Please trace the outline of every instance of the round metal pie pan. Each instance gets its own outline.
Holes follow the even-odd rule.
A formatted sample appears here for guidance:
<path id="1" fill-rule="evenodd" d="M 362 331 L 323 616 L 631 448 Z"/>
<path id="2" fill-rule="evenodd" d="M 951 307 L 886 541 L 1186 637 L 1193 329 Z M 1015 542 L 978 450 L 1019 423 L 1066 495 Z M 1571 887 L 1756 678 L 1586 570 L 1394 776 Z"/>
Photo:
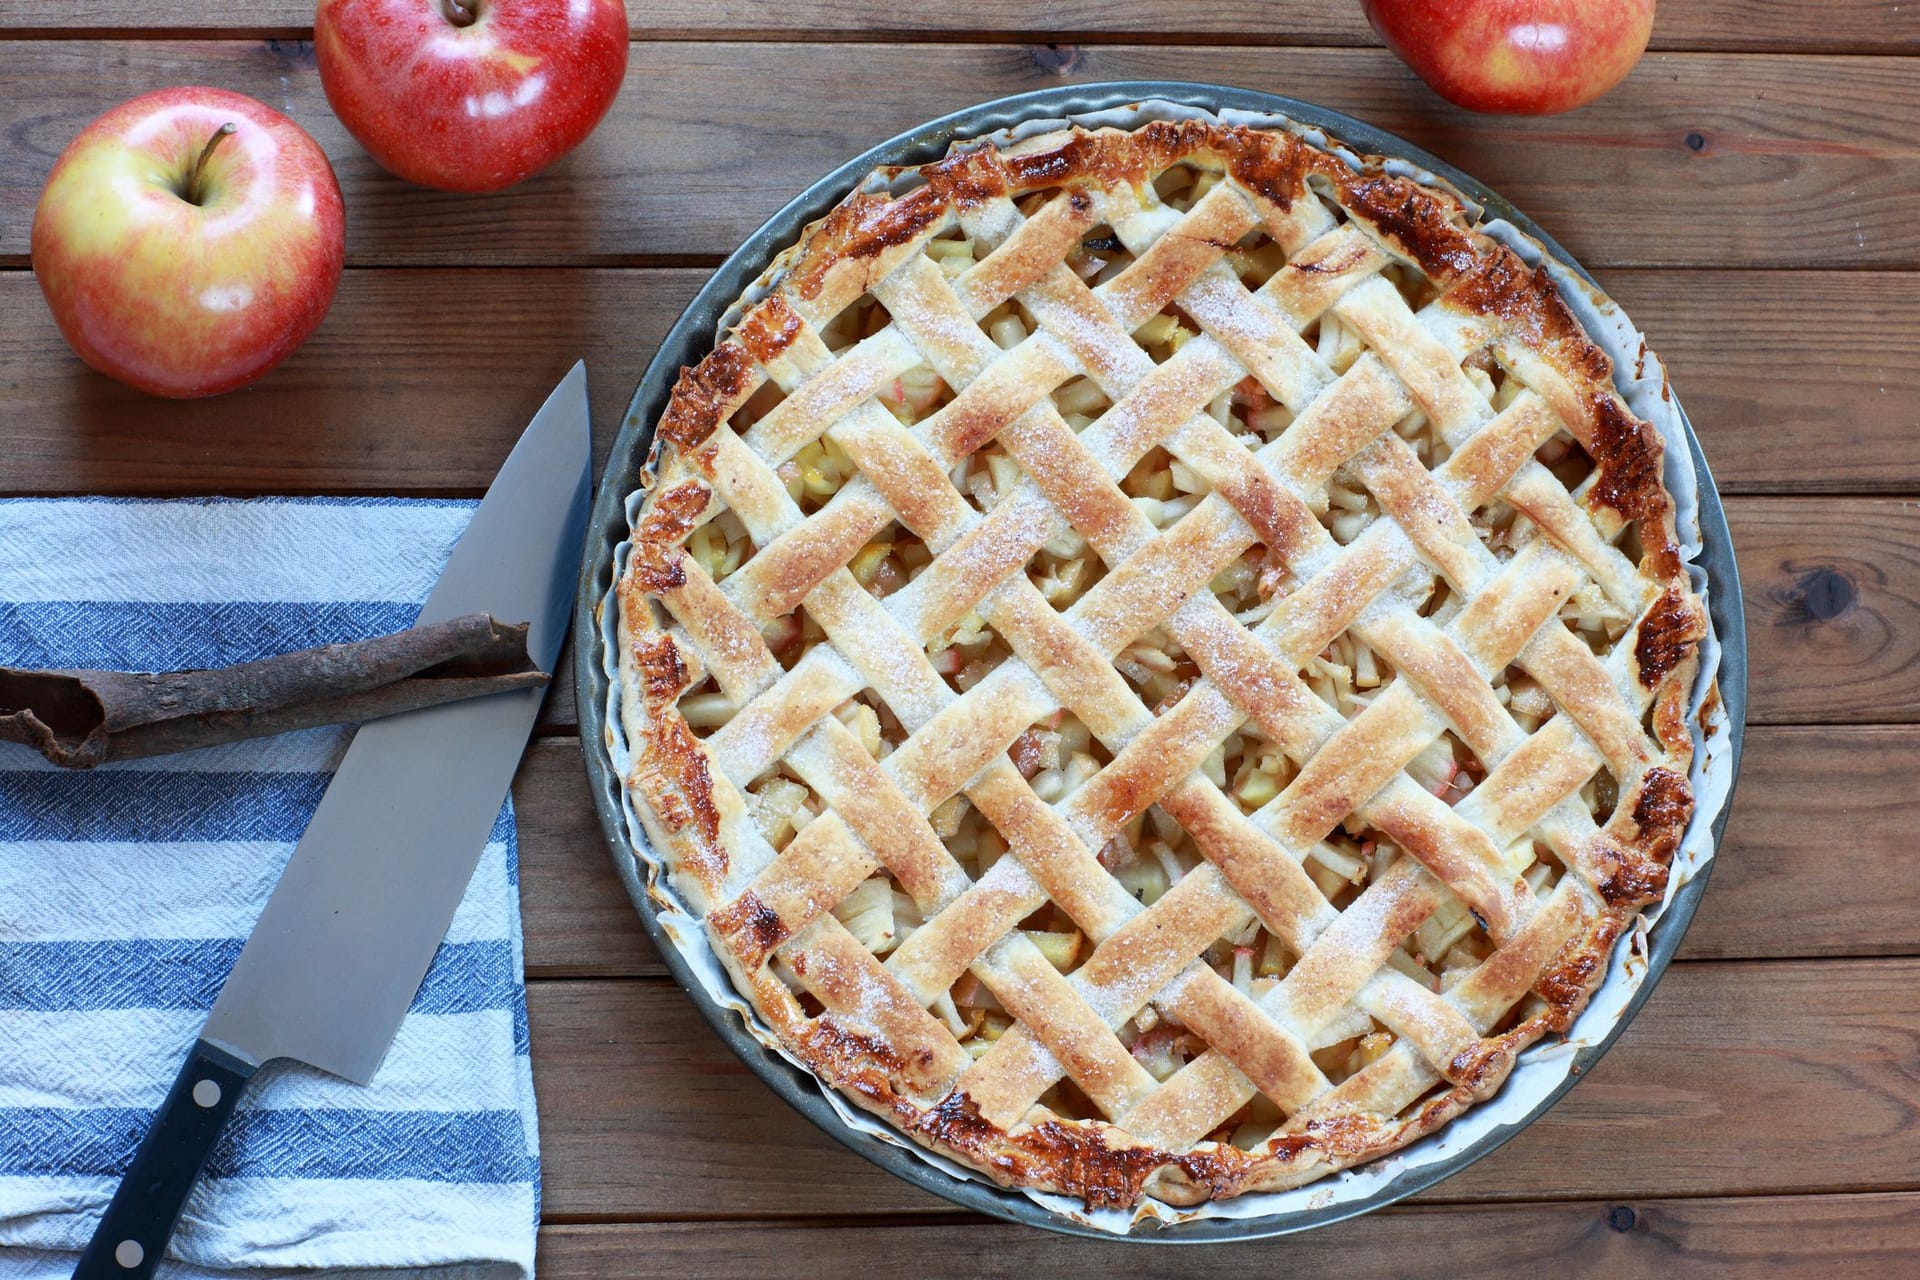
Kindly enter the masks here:
<path id="1" fill-rule="evenodd" d="M 581 575 L 574 633 L 581 736 L 593 799 L 619 875 L 664 962 L 712 1028 L 768 1087 L 843 1145 L 910 1183 L 964 1207 L 1010 1221 L 1104 1240 L 1115 1236 L 1061 1217 L 1020 1193 L 979 1181 L 958 1181 L 900 1146 L 848 1128 L 833 1110 L 816 1079 L 751 1037 L 737 1017 L 708 1000 L 662 927 L 631 848 L 616 774 L 606 748 L 608 685 L 597 613 L 611 586 L 615 548 L 629 534 L 623 503 L 638 488 L 656 423 L 682 366 L 696 364 L 715 344 L 717 323 L 777 255 L 877 167 L 928 163 L 944 155 L 953 141 L 990 133 L 1030 120 L 1070 116 L 1156 99 L 1213 110 L 1236 109 L 1279 114 L 1324 130 L 1361 153 L 1402 158 L 1450 182 L 1494 217 L 1504 218 L 1589 282 L 1593 278 L 1529 218 L 1475 179 L 1400 138 L 1351 117 L 1299 100 L 1237 88 L 1187 82 L 1131 81 L 1055 88 L 1003 98 L 937 118 L 858 155 L 810 186 L 753 233 L 713 274 L 663 340 L 634 394 L 599 486 Z M 1706 888 L 1711 859 L 1677 894 L 1651 933 L 1648 975 L 1610 1035 L 1578 1051 L 1567 1080 L 1524 1116 L 1445 1159 L 1404 1173 L 1363 1199 L 1252 1218 L 1206 1218 L 1135 1230 L 1123 1239 L 1168 1242 L 1243 1240 L 1290 1233 L 1356 1216 L 1419 1192 L 1497 1149 L 1558 1100 L 1624 1032 L 1673 956 Z M 1737 778 L 1747 700 L 1747 653 L 1741 592 L 1723 507 L 1693 431 L 1681 412 L 1697 480 L 1702 551 L 1696 562 L 1708 576 L 1710 611 L 1723 650 L 1717 685 L 1731 729 L 1730 764 Z M 1723 836 L 1732 796 L 1711 826 L 1716 846 Z"/>

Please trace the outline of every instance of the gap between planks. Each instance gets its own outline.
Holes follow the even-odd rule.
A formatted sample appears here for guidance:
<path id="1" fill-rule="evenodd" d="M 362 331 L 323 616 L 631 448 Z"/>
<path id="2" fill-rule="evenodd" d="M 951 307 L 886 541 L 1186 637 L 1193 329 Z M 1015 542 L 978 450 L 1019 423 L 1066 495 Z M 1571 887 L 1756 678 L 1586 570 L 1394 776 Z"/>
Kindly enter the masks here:
<path id="1" fill-rule="evenodd" d="M 1822 497 L 1731 497 L 1725 502 L 1742 580 L 1748 628 L 1749 728 L 1777 724 L 1887 725 L 1920 722 L 1920 687 L 1911 676 L 1920 663 L 1920 501 L 1898 498 L 1838 501 Z M 562 726 L 578 715 L 568 686 L 550 700 L 542 722 Z M 1895 782 L 1895 794 L 1910 791 L 1910 783 Z"/>
<path id="2" fill-rule="evenodd" d="M 1573 1091 L 1502 1149 L 1425 1195 L 1450 1201 L 1531 1201 L 1547 1186 L 1566 1198 L 1754 1194 L 1903 1189 L 1920 1185 L 1920 1151 L 1897 1139 L 1920 1113 L 1920 1092 L 1905 1051 L 1920 1031 L 1920 964 L 1910 960 L 1691 964 L 1671 968 L 1629 1029 Z M 536 983 L 529 992 L 534 1078 L 542 1109 L 549 1209 L 556 1214 L 706 1215 L 721 1203 L 737 1218 L 940 1210 L 942 1203 L 851 1155 L 779 1101 L 709 1030 L 686 996 L 663 980 Z M 700 1160 L 663 1162 L 648 1153 L 686 1150 L 697 1141 Z M 1642 1153 L 1657 1146 L 1663 1158 L 1649 1162 Z"/>
<path id="3" fill-rule="evenodd" d="M 1266 33 L 1228 29 L 1180 31 L 1071 29 L 934 29 L 713 27 L 709 28 L 635 28 L 630 28 L 630 43 L 687 43 L 899 45 L 947 44 L 996 45 L 1038 45 L 1046 47 L 1129 45 L 1164 47 L 1225 45 L 1270 49 L 1379 50 L 1380 44 L 1354 41 L 1348 33 Z M 311 40 L 311 25 L 261 26 L 234 25 L 215 27 L 170 26 L 0 27 L 0 43 L 64 40 L 179 41 Z M 1645 54 L 1682 53 L 1741 55 L 1761 57 L 1920 57 L 1920 45 L 1811 38 L 1795 44 L 1774 41 L 1709 43 L 1665 40 L 1657 27 Z"/>
<path id="4" fill-rule="evenodd" d="M 1168 0 L 1052 0 L 1041 9 L 1024 0 L 926 0 L 907 8 L 879 8 L 863 0 L 792 0 L 774 7 L 745 0 L 627 0 L 628 19 L 637 40 L 821 40 L 904 43 L 933 40 L 1199 43 L 1214 41 L 1263 46 L 1378 45 L 1378 39 L 1354 0 L 1291 0 L 1283 9 L 1259 0 L 1214 0 L 1203 6 Z M 1920 33 L 1914 13 L 1871 0 L 1827 0 L 1820 4 L 1785 4 L 1775 0 L 1690 0 L 1657 13 L 1650 42 L 1653 51 L 1726 49 L 1795 52 L 1911 49 Z M 97 0 L 77 10 L 65 0 L 13 0 L 0 23 L 18 31 L 132 34 L 151 29 L 201 33 L 269 31 L 300 34 L 311 27 L 311 6 L 303 0 L 255 0 L 209 4 L 202 0 Z"/>
<path id="5" fill-rule="evenodd" d="M 300 352 L 244 394 L 192 402 L 158 402 L 89 372 L 66 349 L 29 275 L 0 272 L 0 379 L 18 403 L 0 459 L 0 491 L 18 495 L 99 492 L 126 494 L 378 492 L 435 496 L 478 495 L 556 378 L 580 355 L 588 360 L 598 455 L 604 458 L 642 372 L 671 324 L 708 277 L 704 269 L 497 268 L 350 268 L 326 322 Z M 1696 425 L 1724 495 L 1827 492 L 1839 495 L 1920 494 L 1920 341 L 1920 273 L 1701 269 L 1678 278 L 1663 269 L 1614 269 L 1601 281 L 1650 335 Z M 470 341 L 471 316 L 485 315 L 517 335 L 511 344 Z M 311 424 L 300 437 L 260 430 L 263 421 Z M 1859 315 L 1883 317 L 1863 329 Z"/>
<path id="6" fill-rule="evenodd" d="M 892 1274 L 910 1257 L 915 1275 L 1051 1276 L 1063 1280 L 1105 1280 L 1126 1276 L 1193 1277 L 1264 1273 L 1279 1264 L 1292 1280 L 1368 1275 L 1443 1274 L 1460 1277 L 1504 1277 L 1519 1273 L 1662 1280 L 1675 1274 L 1757 1276 L 1897 1275 L 1920 1248 L 1920 1198 L 1910 1193 L 1842 1194 L 1806 1196 L 1537 1200 L 1494 1206 L 1402 1205 L 1282 1240 L 1225 1243 L 1202 1250 L 1151 1248 L 1129 1241 L 1090 1241 L 1019 1227 L 970 1214 L 872 1219 L 768 1220 L 742 1225 L 658 1223 L 550 1224 L 540 1232 L 540 1273 L 550 1280 L 669 1273 L 694 1277 L 751 1274 L 762 1268 L 786 1271 L 802 1255 L 822 1274 Z"/>
<path id="7" fill-rule="evenodd" d="M 15 145 L 0 154 L 0 254 L 24 254 L 26 215 L 58 150 L 109 100 L 169 79 L 208 77 L 271 102 L 309 128 L 333 158 L 351 209 L 347 251 L 352 262 L 594 262 L 730 251 L 791 194 L 867 146 L 937 115 L 1006 93 L 1104 80 L 1148 77 L 1227 81 L 1284 92 L 1312 84 L 1325 105 L 1368 119 L 1463 166 L 1534 216 L 1588 266 L 1914 266 L 1920 263 L 1920 218 L 1908 197 L 1920 157 L 1894 121 L 1916 91 L 1915 58 L 1662 54 L 1648 58 L 1620 90 L 1569 116 L 1492 121 L 1444 106 L 1385 51 L 1352 47 L 1271 50 L 1226 46 L 1103 44 L 1064 48 L 946 43 L 893 45 L 883 61 L 867 45 L 703 42 L 635 45 L 629 90 L 589 141 L 542 177 L 504 197 L 476 198 L 405 189 L 377 171 L 328 112 L 306 43 L 53 41 L 31 46 L 0 42 L 0 127 Z M 817 104 L 818 121 L 796 119 L 788 108 L 796 92 Z"/>
<path id="8" fill-rule="evenodd" d="M 1749 732 L 1743 778 L 1711 881 L 1679 954 L 1682 960 L 1725 961 L 1920 956 L 1920 879 L 1910 875 L 1910 780 L 1920 769 L 1920 726 L 1810 728 L 1757 727 Z M 529 973 L 545 979 L 666 975 L 620 883 L 592 803 L 576 739 L 554 737 L 529 750 L 514 785 L 523 871 L 521 892 Z M 1847 856 L 1807 856 L 1843 842 Z M 1778 910 L 1782 901 L 1802 904 L 1790 913 Z M 1824 780 L 1815 788 L 1802 785 L 1807 776 Z"/>

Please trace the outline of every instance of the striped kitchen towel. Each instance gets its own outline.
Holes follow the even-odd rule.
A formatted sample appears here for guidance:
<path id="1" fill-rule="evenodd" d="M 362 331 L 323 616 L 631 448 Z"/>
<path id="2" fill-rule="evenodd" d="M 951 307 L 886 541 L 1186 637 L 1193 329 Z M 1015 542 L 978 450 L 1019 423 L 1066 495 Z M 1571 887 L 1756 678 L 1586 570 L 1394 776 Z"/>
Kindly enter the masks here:
<path id="1" fill-rule="evenodd" d="M 334 727 L 81 773 L 56 770 L 25 748 L 0 742 L 0 1278 L 68 1276 L 345 749 L 350 731 Z M 510 806 L 503 808 L 469 891 L 380 1071 L 366 1088 L 284 1061 L 261 1071 L 187 1205 L 161 1276 L 280 1276 L 317 1268 L 455 1280 L 531 1275 L 540 1180 L 522 972 L 515 835 Z M 217 666 L 408 627 L 472 512 L 472 502 L 373 500 L 204 501 L 0 500 L 0 665 L 143 670 Z"/>

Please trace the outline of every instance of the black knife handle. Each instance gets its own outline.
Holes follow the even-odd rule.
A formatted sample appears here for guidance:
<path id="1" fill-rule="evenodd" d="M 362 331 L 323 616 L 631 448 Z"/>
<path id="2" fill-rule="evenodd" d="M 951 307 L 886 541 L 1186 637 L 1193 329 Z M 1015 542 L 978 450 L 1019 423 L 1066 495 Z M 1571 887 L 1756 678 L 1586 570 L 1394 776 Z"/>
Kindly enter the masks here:
<path id="1" fill-rule="evenodd" d="M 188 1196 L 256 1067 L 204 1041 L 196 1041 L 76 1268 L 73 1280 L 142 1280 L 153 1275 Z"/>

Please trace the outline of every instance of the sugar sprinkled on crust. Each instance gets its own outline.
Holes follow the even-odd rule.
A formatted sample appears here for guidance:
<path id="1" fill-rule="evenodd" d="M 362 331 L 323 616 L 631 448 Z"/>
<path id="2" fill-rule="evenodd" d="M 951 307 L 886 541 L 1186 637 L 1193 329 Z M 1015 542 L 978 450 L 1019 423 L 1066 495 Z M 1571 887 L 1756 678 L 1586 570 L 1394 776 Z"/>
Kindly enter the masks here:
<path id="1" fill-rule="evenodd" d="M 778 509 L 778 486 L 794 501 L 813 501 L 816 472 L 832 493 L 833 448 L 782 476 L 738 441 L 760 397 L 777 400 L 872 334 L 847 331 L 873 324 L 917 327 L 941 348 L 923 354 L 943 379 L 968 331 L 952 310 L 959 298 L 928 291 L 923 256 L 957 268 L 957 280 L 991 276 L 1006 230 L 1042 219 L 1049 200 L 1071 202 L 1068 224 L 1103 218 L 1139 251 L 1090 265 L 1083 238 L 1038 267 L 1070 271 L 1099 292 L 1149 285 L 1185 254 L 1179 224 L 1201 206 L 1203 190 L 1234 183 L 1245 198 L 1244 232 L 1198 250 L 1239 275 L 1242 306 L 1318 285 L 1309 274 L 1354 270 L 1367 280 L 1397 271 L 1395 292 L 1337 292 L 1317 317 L 1318 349 L 1291 357 L 1320 363 L 1330 388 L 1351 368 L 1354 335 L 1430 307 L 1469 317 L 1492 334 L 1492 367 L 1423 364 L 1420 352 L 1385 351 L 1395 378 L 1433 396 L 1418 405 L 1434 415 L 1447 405 L 1454 420 L 1411 425 L 1379 421 L 1375 441 L 1329 475 L 1270 471 L 1271 501 L 1297 505 L 1309 545 L 1290 549 L 1291 586 L 1263 582 L 1253 632 L 1265 657 L 1233 644 L 1241 626 L 1215 596 L 1253 591 L 1257 574 L 1218 568 L 1184 609 L 1173 595 L 1190 589 L 1172 560 L 1128 565 L 1187 521 L 1221 521 L 1207 546 L 1247 527 L 1232 510 L 1206 509 L 1166 486 L 1166 468 L 1214 466 L 1193 452 L 1215 432 L 1258 446 L 1260 459 L 1233 464 L 1244 477 L 1280 464 L 1270 445 L 1290 430 L 1252 425 L 1309 405 L 1279 406 L 1271 386 L 1235 399 L 1223 422 L 1210 368 L 1245 374 L 1224 330 L 1218 339 L 1171 298 L 1157 310 L 1154 365 L 1177 364 L 1158 384 L 1168 402 L 1187 401 L 1193 416 L 1134 427 L 1127 438 L 1175 451 L 1156 473 L 1137 481 L 1135 444 L 1118 445 L 1097 416 L 1082 426 L 1045 407 L 1001 430 L 972 460 L 940 459 L 943 470 L 960 463 L 982 513 L 968 518 L 995 521 L 995 537 L 1037 548 L 1054 527 L 1046 508 L 1003 488 L 1002 463 L 1021 469 L 1044 463 L 1049 432 L 1078 432 L 1096 461 L 1114 474 L 1078 482 L 1076 506 L 1091 502 L 1113 484 L 1144 485 L 1176 496 L 1123 492 L 1136 520 L 1084 530 L 1103 564 L 1043 613 L 1021 612 L 1022 592 L 1034 589 L 1022 574 L 993 589 L 974 606 L 987 616 L 960 644 L 897 631 L 879 635 L 846 591 L 887 593 L 923 570 L 913 533 L 887 525 L 889 477 L 871 475 L 873 491 L 832 509 L 871 540 L 843 569 L 781 591 L 805 598 L 798 644 L 832 642 L 875 687 L 936 687 L 976 708 L 975 727 L 1007 719 L 1007 732 L 1091 733 L 1086 758 L 1094 769 L 1137 767 L 1125 747 L 1164 715 L 1240 744 L 1221 762 L 1184 761 L 1179 770 L 1128 777 L 1128 788 L 1158 796 L 1204 837 L 1188 835 L 1153 855 L 1186 876 L 1219 867 L 1221 907 L 1239 890 L 1267 902 L 1262 876 L 1309 888 L 1358 915 L 1385 904 L 1368 896 L 1404 895 L 1383 918 L 1418 926 L 1387 959 L 1427 974 L 1436 989 L 1418 997 L 1472 1030 L 1436 1062 L 1416 1051 L 1391 1020 L 1403 1016 L 1355 987 L 1371 1032 L 1340 1063 L 1302 1062 L 1301 1070 L 1328 1071 L 1326 1091 L 1246 1146 L 1227 1140 L 1262 1121 L 1233 1081 L 1256 1061 L 1303 1054 L 1298 1035 L 1313 1028 L 1288 1026 L 1290 976 L 1340 966 L 1311 947 L 1285 956 L 1256 1001 L 1278 1022 L 1250 1024 L 1254 1040 L 1196 1035 L 1253 966 L 1246 952 L 1300 932 L 1299 922 L 1254 919 L 1249 942 L 1184 935 L 1205 913 L 1175 916 L 1143 898 L 1140 913 L 1181 943 L 1188 964 L 1169 982 L 1147 982 L 1144 969 L 1097 963 L 1131 934 L 1118 920 L 1072 920 L 1048 902 L 1045 876 L 1087 871 L 1087 858 L 1119 840 L 1122 884 L 1161 828 L 1138 815 L 1111 838 L 1079 852 L 1057 847 L 1107 830 L 1069 791 L 1051 804 L 1067 825 L 1052 828 L 1008 805 L 1058 772 L 1068 787 L 1092 787 L 1069 770 L 1055 767 L 1027 779 L 992 750 L 956 773 L 967 803 L 945 855 L 976 880 L 987 857 L 1019 858 L 1033 866 L 1045 928 L 1007 933 L 956 976 L 946 1008 L 982 1014 L 993 1027 L 1003 1006 L 1084 998 L 1112 1030 L 1063 1032 L 1013 1019 L 975 1062 L 979 1023 L 955 1040 L 944 1014 L 899 999 L 884 951 L 848 950 L 845 940 L 798 951 L 803 937 L 874 925 L 863 919 L 841 922 L 817 891 L 796 895 L 779 878 L 804 858 L 856 872 L 887 874 L 911 830 L 872 826 L 866 832 L 821 803 L 831 780 L 802 769 L 785 784 L 810 789 L 805 830 L 797 815 L 751 888 L 731 877 L 709 847 L 700 857 L 684 829 L 666 821 L 668 865 L 690 901 L 732 905 L 713 917 L 762 923 L 744 932 L 718 927 L 713 933 L 735 979 L 789 1049 L 840 1089 L 920 1139 L 1004 1181 L 1083 1195 L 1090 1204 L 1127 1204 L 1150 1192 L 1175 1203 L 1289 1186 L 1382 1155 L 1431 1130 L 1486 1096 L 1504 1079 L 1516 1052 L 1544 1032 L 1565 1029 L 1603 973 L 1607 949 L 1631 914 L 1658 892 L 1659 871 L 1691 809 L 1683 778 L 1691 748 L 1676 702 L 1683 705 L 1704 623 L 1698 600 L 1687 589 L 1672 524 L 1671 503 L 1660 486 L 1660 444 L 1621 404 L 1611 385 L 1611 365 L 1579 328 L 1545 276 L 1474 231 L 1453 197 L 1372 168 L 1359 171 L 1287 133 L 1199 122 L 1151 124 L 1129 132 L 1068 130 L 1001 154 L 990 148 L 953 156 L 924 170 L 927 184 L 899 198 L 852 198 L 785 255 L 787 273 L 709 358 L 683 374 L 662 425 L 658 483 L 646 510 L 664 512 L 660 495 L 738 486 L 740 468 L 758 474 L 769 504 L 730 515 L 740 535 L 715 538 L 683 517 L 642 516 L 623 609 L 650 595 L 684 630 L 664 632 L 651 606 L 625 621 L 635 637 L 621 661 L 630 681 L 644 645 L 691 645 L 694 667 L 753 699 L 778 680 L 795 623 L 753 615 L 752 626 L 771 638 L 758 648 L 735 626 L 730 646 L 712 647 L 720 591 L 713 585 L 792 523 L 794 512 Z M 1553 546 L 1498 498 L 1503 482 L 1445 458 L 1486 433 L 1508 432 L 1532 467 L 1598 462 L 1553 500 L 1591 519 L 1612 544 L 1631 523 L 1644 599 L 1547 601 L 1545 632 L 1507 638 L 1470 606 L 1477 590 L 1527 592 L 1503 567 L 1522 554 L 1547 565 L 1579 568 L 1576 549 Z M 1537 813 L 1522 831 L 1534 844 L 1542 882 L 1502 886 L 1497 866 L 1474 850 L 1494 847 L 1451 811 L 1522 757 L 1514 743 L 1539 730 L 1532 710 L 1544 689 L 1554 714 L 1577 727 L 1566 737 L 1594 777 L 1561 805 Z M 1133 641 L 1114 659 L 1132 690 L 1105 684 L 1100 703 L 1062 708 L 1024 666 L 1012 680 L 982 680 L 996 662 L 1050 669 L 1083 614 L 1125 577 L 1163 609 L 1141 630 L 1166 638 L 1136 653 Z M 1282 713 L 1259 700 L 1303 677 L 1313 680 L 1319 717 L 1297 722 L 1300 740 L 1360 766 L 1370 752 L 1401 750 L 1396 734 L 1428 734 L 1427 747 L 1377 796 L 1293 796 L 1301 778 L 1349 776 L 1273 753 L 1274 798 L 1250 769 L 1260 740 L 1239 727 L 1248 717 L 1263 722 Z M 1519 725 L 1470 746 L 1440 717 L 1414 677 L 1399 676 L 1385 648 L 1414 638 L 1456 646 Z M 1126 401 L 1125 368 L 1078 369 L 1071 351 L 1094 350 L 1114 337 L 1111 314 L 1090 306 L 1054 315 L 1065 328 L 1055 341 L 1029 332 L 1031 316 L 1012 300 L 970 317 L 996 336 L 1036 344 L 1038 376 L 1058 387 L 1082 373 L 1106 379 L 1111 397 Z M 662 753 L 660 720 L 685 729 L 680 711 L 661 696 L 627 704 L 641 715 L 626 726 L 636 752 L 635 791 L 644 804 L 671 809 L 710 767 L 696 752 Z M 896 432 L 897 447 L 938 450 L 954 388 L 937 378 L 921 404 L 913 368 L 880 380 L 863 431 Z M 1626 644 L 1639 656 L 1641 707 L 1611 708 L 1591 693 L 1600 658 Z M 899 934 L 940 928 L 964 898 L 908 902 L 896 886 L 892 932 L 874 933 L 880 947 L 897 947 Z M 868 712 L 791 727 L 820 750 L 845 749 Z M 1059 988 L 1033 965 L 1035 938 L 1079 938 Z M 739 802 L 757 814 L 768 776 L 712 779 L 720 810 Z M 1286 244 L 1288 255 L 1317 265 L 1288 276 L 1285 267 L 1256 282 L 1262 243 Z M 1536 396 L 1501 357 L 1500 341 L 1553 372 Z M 1287 814 L 1351 811 L 1315 848 Z M 1325 653 L 1283 651 L 1290 638 L 1309 636 L 1330 619 L 1335 638 Z M 768 964 L 767 945 L 736 951 L 755 932 L 791 954 L 790 978 Z M 1587 797 L 1603 774 L 1615 789 L 1604 834 L 1593 826 L 1607 804 Z M 1431 577 L 1424 603 L 1394 601 L 1399 582 Z M 739 758 L 760 760 L 774 744 L 763 734 L 733 744 Z M 1478 519 L 1466 545 L 1447 542 L 1462 505 Z M 1327 237 L 1346 236 L 1339 254 L 1299 253 Z M 1062 997 L 1060 990 L 1100 970 L 1097 990 Z M 1132 223 L 1148 215 L 1172 225 L 1151 240 Z M 859 997 L 843 1007 L 809 1007 L 843 989 Z M 906 742 L 883 737 L 867 745 L 885 759 Z M 1332 484 L 1344 506 L 1310 510 Z M 1524 434 L 1556 422 L 1572 440 Z M 1380 868 L 1361 865 L 1382 847 L 1398 849 Z M 965 239 L 966 251 L 936 250 L 940 238 Z M 1220 1047 L 1248 1056 L 1223 1071 Z M 1087 1073 L 1058 1084 L 1063 1060 Z M 788 921 L 767 905 L 774 900 L 802 913 Z M 1031 1053 L 1001 1046 L 1038 1034 Z M 1393 526 L 1381 535 L 1352 537 L 1353 529 Z M 1163 1033 L 1179 1027 L 1182 1046 L 1169 1049 Z M 1158 189 L 1176 169 L 1186 186 Z M 1460 948 L 1470 963 L 1441 967 Z M 1523 682 L 1509 681 L 1510 664 L 1526 670 Z M 1255 528 L 1280 528 L 1265 512 Z M 986 344 L 975 359 L 1001 358 Z"/>

